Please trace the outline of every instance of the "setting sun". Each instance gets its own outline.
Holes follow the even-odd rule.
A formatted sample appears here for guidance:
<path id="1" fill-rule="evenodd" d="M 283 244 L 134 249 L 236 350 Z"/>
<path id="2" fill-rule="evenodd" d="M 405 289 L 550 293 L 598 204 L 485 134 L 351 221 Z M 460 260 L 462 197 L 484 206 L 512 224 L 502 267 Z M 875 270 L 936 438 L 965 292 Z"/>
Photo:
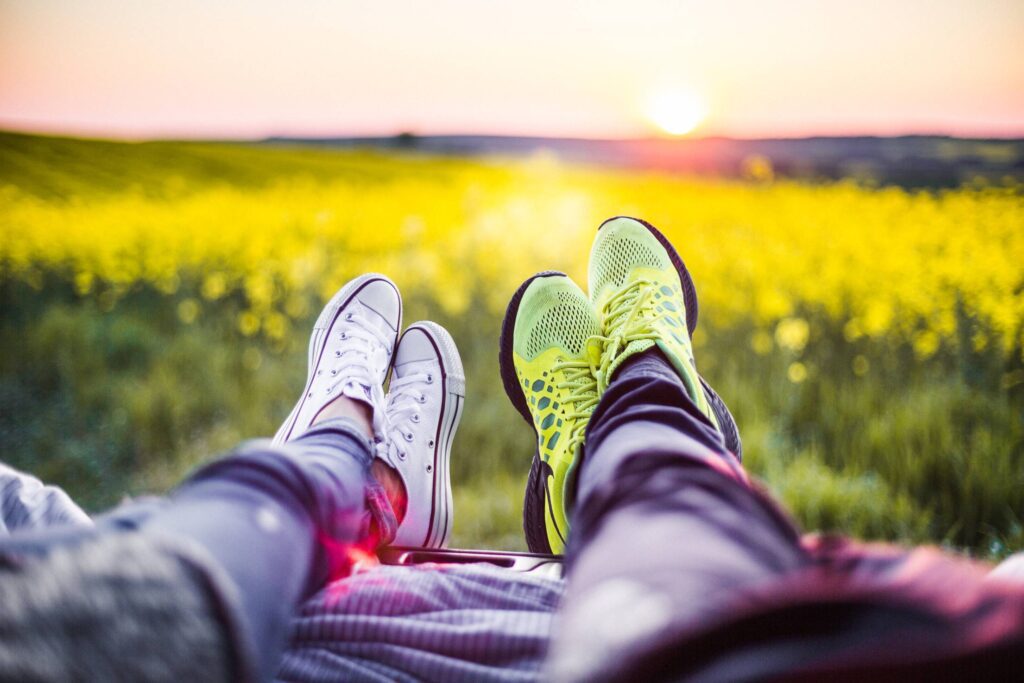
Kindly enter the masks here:
<path id="1" fill-rule="evenodd" d="M 676 136 L 684 135 L 693 131 L 705 118 L 707 114 L 707 106 L 700 96 L 691 91 L 681 90 L 674 90 L 660 93 L 651 98 L 646 113 L 649 120 L 666 133 Z"/>

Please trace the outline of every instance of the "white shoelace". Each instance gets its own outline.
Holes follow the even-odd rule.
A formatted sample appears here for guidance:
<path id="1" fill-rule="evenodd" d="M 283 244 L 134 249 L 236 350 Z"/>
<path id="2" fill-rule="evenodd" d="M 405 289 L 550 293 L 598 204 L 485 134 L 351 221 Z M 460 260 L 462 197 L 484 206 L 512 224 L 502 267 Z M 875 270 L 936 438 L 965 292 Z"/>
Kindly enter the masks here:
<path id="1" fill-rule="evenodd" d="M 341 394 L 351 398 L 368 402 L 372 409 L 375 434 L 381 439 L 385 434 L 384 397 L 380 381 L 380 369 L 387 365 L 388 349 L 393 340 L 368 320 L 360 309 L 346 314 L 340 329 L 341 340 L 345 343 L 335 351 L 329 373 L 338 379 L 327 387 L 327 394 L 337 394 L 339 389 Z"/>
<path id="2" fill-rule="evenodd" d="M 425 384 L 430 384 L 435 379 L 431 372 L 424 371 L 411 374 L 391 382 L 388 398 L 388 407 L 387 412 L 388 420 L 386 441 L 382 445 L 383 459 L 393 466 L 398 468 L 398 461 L 405 461 L 410 454 L 415 437 L 412 424 L 418 424 L 422 419 L 422 407 L 428 399 L 420 387 Z M 434 445 L 432 441 L 424 445 L 430 449 Z"/>

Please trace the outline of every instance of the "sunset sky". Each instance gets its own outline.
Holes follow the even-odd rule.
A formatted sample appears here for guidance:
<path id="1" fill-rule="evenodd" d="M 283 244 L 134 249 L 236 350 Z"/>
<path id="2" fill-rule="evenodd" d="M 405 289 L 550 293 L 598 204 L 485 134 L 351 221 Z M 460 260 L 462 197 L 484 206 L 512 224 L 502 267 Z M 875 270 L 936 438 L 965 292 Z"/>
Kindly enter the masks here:
<path id="1" fill-rule="evenodd" d="M 947 133 L 976 136 L 1024 136 L 1024 3 L 1020 0 L 718 0 L 714 1 L 630 0 L 626 2 L 530 0 L 503 3 L 474 0 L 407 2 L 328 0 L 174 0 L 0 0 L 0 128 L 128 137 L 259 137 L 269 135 L 348 135 L 416 133 L 494 133 L 592 137 L 628 137 L 680 132 L 745 137 L 845 134 Z"/>

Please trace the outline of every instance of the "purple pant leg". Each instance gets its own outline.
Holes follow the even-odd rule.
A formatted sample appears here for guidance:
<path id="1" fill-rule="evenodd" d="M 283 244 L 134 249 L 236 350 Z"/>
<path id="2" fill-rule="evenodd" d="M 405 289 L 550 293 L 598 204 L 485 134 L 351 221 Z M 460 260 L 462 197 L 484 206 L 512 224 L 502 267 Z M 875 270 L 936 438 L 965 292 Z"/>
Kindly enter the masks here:
<path id="1" fill-rule="evenodd" d="M 551 659 L 552 673 L 559 680 L 588 680 L 612 676 L 631 654 L 656 642 L 663 630 L 682 616 L 694 621 L 715 610 L 742 586 L 763 584 L 810 561 L 793 526 L 767 499 L 753 494 L 738 460 L 724 448 L 721 437 L 690 400 L 681 381 L 660 353 L 649 353 L 627 362 L 615 377 L 591 421 L 572 522 L 573 531 L 567 551 L 569 585 Z"/>
<path id="2" fill-rule="evenodd" d="M 940 678 L 971 673 L 993 680 L 1020 662 L 1024 646 L 1024 591 L 1006 582 L 984 581 L 985 568 L 951 559 L 933 550 L 904 551 L 890 546 L 863 546 L 843 540 L 805 542 L 787 516 L 764 494 L 750 484 L 738 461 L 724 449 L 716 432 L 694 406 L 671 367 L 657 351 L 624 364 L 593 416 L 581 470 L 567 556 L 569 585 L 548 664 L 552 680 L 762 680 L 767 679 L 906 680 L 908 675 L 922 672 Z"/>

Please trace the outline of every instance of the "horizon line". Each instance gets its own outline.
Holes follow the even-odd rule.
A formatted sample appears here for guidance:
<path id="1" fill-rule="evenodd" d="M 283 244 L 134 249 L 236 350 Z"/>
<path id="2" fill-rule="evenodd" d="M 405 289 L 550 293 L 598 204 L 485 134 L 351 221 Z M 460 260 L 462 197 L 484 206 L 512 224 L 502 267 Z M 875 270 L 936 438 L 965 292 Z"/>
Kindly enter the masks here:
<path id="1" fill-rule="evenodd" d="M 644 142 L 677 143 L 717 141 L 728 142 L 756 142 L 837 139 L 877 139 L 939 138 L 971 141 L 1024 142 L 1024 131 L 1014 135 L 967 135 L 945 132 L 858 133 L 815 133 L 790 135 L 738 136 L 724 134 L 665 136 L 654 135 L 627 137 L 590 137 L 563 135 L 464 132 L 456 133 L 420 133 L 412 131 L 399 131 L 388 134 L 286 134 L 276 133 L 254 136 L 183 136 L 169 135 L 141 136 L 77 131 L 43 130 L 8 126 L 0 121 L 0 133 L 31 136 L 131 143 L 162 142 L 235 143 L 292 142 L 347 142 L 396 140 L 406 136 L 416 139 L 454 138 L 469 139 L 495 138 L 500 139 L 567 141 L 586 143 L 629 143 Z"/>

